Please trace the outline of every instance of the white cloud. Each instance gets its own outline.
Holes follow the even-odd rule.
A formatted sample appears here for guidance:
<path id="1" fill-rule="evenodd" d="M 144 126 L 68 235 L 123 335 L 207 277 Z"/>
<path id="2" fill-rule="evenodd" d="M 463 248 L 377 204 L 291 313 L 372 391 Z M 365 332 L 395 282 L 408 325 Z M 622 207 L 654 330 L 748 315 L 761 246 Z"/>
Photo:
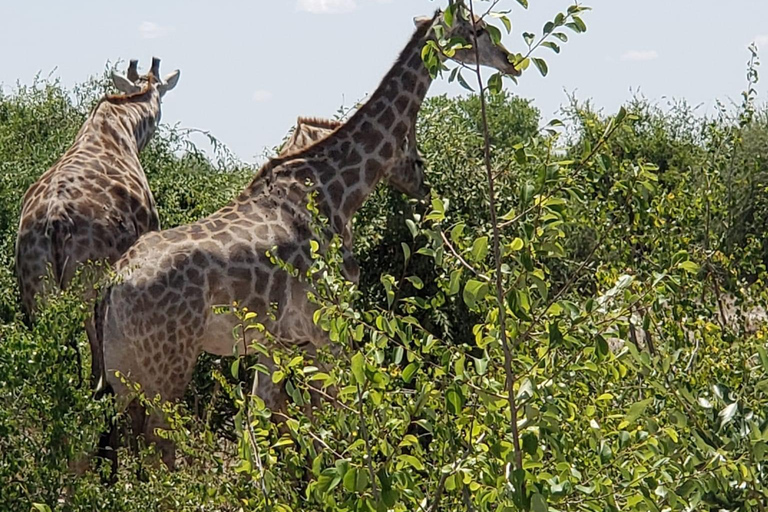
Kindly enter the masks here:
<path id="1" fill-rule="evenodd" d="M 138 28 L 140 36 L 144 39 L 153 39 L 163 37 L 174 31 L 174 27 L 170 26 L 165 26 L 149 21 L 143 21 Z"/>
<path id="2" fill-rule="evenodd" d="M 633 50 L 625 53 L 621 55 L 620 60 L 623 61 L 649 61 L 657 59 L 659 55 L 656 50 Z"/>
<path id="3" fill-rule="evenodd" d="M 336 13 L 351 12 L 357 8 L 357 4 L 356 0 L 298 0 L 297 5 L 297 10 L 313 13 Z"/>
<path id="4" fill-rule="evenodd" d="M 758 47 L 767 48 L 768 48 L 768 34 L 761 34 L 763 35 L 758 35 L 753 38 L 753 42 L 757 44 Z"/>
<path id="5" fill-rule="evenodd" d="M 273 95 L 270 91 L 260 89 L 255 91 L 252 96 L 253 101 L 258 102 L 262 102 L 267 101 L 271 99 Z"/>

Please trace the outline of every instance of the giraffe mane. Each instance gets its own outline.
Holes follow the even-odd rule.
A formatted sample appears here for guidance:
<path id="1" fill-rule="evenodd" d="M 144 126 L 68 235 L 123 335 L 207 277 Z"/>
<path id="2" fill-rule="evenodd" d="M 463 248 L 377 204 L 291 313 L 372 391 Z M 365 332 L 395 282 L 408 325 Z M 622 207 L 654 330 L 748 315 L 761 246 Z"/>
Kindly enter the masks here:
<path id="1" fill-rule="evenodd" d="M 329 135 L 301 150 L 278 157 L 274 157 L 267 161 L 255 174 L 245 191 L 251 189 L 262 180 L 269 180 L 273 172 L 282 165 L 292 160 L 311 158 L 315 153 L 320 153 L 330 144 L 335 142 L 328 142 L 333 138 Z M 380 92 L 384 84 L 388 81 L 398 68 L 397 64 L 403 61 L 412 49 L 413 45 L 420 43 L 442 13 L 441 9 L 437 9 L 432 18 L 419 23 L 410 40 L 398 56 L 394 64 L 380 82 L 373 94 L 369 97 L 368 101 Z M 359 108 L 345 123 L 339 123 L 339 126 L 334 128 L 336 134 L 348 127 L 360 114 Z M 314 122 L 327 122 L 328 120 L 313 118 L 305 118 L 299 117 L 297 120 L 310 119 Z"/>
<path id="2" fill-rule="evenodd" d="M 301 124 L 309 124 L 321 128 L 332 129 L 336 129 L 344 123 L 341 121 L 323 118 L 313 117 L 305 117 L 299 116 L 297 119 L 297 127 Z"/>

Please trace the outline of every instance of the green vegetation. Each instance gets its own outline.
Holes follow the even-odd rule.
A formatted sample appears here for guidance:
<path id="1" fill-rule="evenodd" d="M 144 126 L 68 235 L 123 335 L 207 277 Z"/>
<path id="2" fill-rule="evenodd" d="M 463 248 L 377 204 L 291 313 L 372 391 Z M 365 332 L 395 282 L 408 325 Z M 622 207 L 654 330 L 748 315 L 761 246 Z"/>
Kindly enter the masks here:
<path id="1" fill-rule="evenodd" d="M 31 331 L 21 323 L 11 256 L 23 191 L 65 150 L 92 104 L 104 91 L 103 81 L 90 81 L 72 91 L 45 80 L 0 97 L 0 499 L 3 510 L 273 510 L 415 510 L 650 511 L 673 510 L 763 510 L 768 498 L 768 353 L 763 308 L 767 308 L 768 112 L 755 108 L 756 56 L 752 54 L 742 106 L 704 118 L 682 101 L 663 108 L 637 98 L 613 115 L 599 115 L 588 103 L 572 102 L 559 122 L 541 129 L 540 113 L 525 100 L 505 92 L 465 98 L 432 97 L 422 108 L 418 134 L 434 196 L 422 205 L 380 186 L 356 218 L 356 250 L 363 273 L 358 289 L 339 278 L 336 253 L 317 260 L 311 272 L 319 279 L 317 317 L 341 352 L 317 365 L 296 352 L 270 351 L 276 369 L 269 375 L 255 361 L 201 357 L 195 379 L 184 403 L 167 409 L 182 459 L 176 472 L 152 464 L 150 448 L 136 457 L 122 449 L 118 484 L 104 487 L 97 471 L 78 476 L 69 468 L 95 446 L 112 404 L 95 401 L 78 383 L 76 356 L 67 342 L 75 332 L 86 363 L 89 347 L 79 326 L 89 308 L 67 292 L 52 303 Z M 245 184 L 253 171 L 217 149 L 213 160 L 196 148 L 182 130 L 165 126 L 142 156 L 165 228 L 194 220 L 219 208 Z M 260 399 L 249 394 L 256 375 L 285 385 L 293 401 L 284 427 L 277 429 Z M 310 383 L 336 387 L 339 404 L 323 401 L 310 421 L 302 412 Z M 487 132 L 494 191 L 490 192 L 484 150 Z M 258 327 L 251 315 L 243 314 L 242 323 Z"/>

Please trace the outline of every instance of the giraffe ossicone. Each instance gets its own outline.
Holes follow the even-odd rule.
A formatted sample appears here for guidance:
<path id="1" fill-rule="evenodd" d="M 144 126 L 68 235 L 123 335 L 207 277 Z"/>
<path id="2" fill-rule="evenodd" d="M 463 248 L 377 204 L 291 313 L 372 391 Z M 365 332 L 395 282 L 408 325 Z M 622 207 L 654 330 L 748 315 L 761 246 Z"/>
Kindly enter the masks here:
<path id="1" fill-rule="evenodd" d="M 179 400 L 191 378 L 197 356 L 203 351 L 231 356 L 235 343 L 231 334 L 238 321 L 233 315 L 214 315 L 213 306 L 236 303 L 257 313 L 267 329 L 282 343 L 312 349 L 329 344 L 329 336 L 312 321 L 315 307 L 306 296 L 310 286 L 272 263 L 265 253 L 275 247 L 277 256 L 303 273 L 311 263 L 310 241 L 315 240 L 324 251 L 329 240 L 315 238 L 307 205 L 310 194 L 316 194 L 316 204 L 334 233 L 341 235 L 351 219 L 377 184 L 401 158 L 403 144 L 413 131 L 419 109 L 433 78 L 422 61 L 422 49 L 435 35 L 438 24 L 447 38 L 459 36 L 469 40 L 477 33 L 477 50 L 457 50 L 451 58 L 467 63 L 475 62 L 476 53 L 482 65 L 491 65 L 503 72 L 514 72 L 509 52 L 493 43 L 480 20 L 469 20 L 461 12 L 448 27 L 440 10 L 430 20 L 418 23 L 415 33 L 369 100 L 328 136 L 302 150 L 271 159 L 258 172 L 250 184 L 230 203 L 199 222 L 143 235 L 115 265 L 119 280 L 108 289 L 99 307 L 100 331 L 108 380 L 124 408 L 134 399 L 130 388 L 114 377 L 115 370 L 141 385 L 148 397 L 159 395 L 165 400 Z M 175 465 L 174 444 L 156 435 L 155 428 L 166 426 L 162 415 L 155 411 L 147 417 L 142 429 L 148 441 L 157 443 L 168 466 Z M 265 314 L 272 303 L 278 304 L 274 319 Z M 256 329 L 247 333 L 258 337 Z"/>

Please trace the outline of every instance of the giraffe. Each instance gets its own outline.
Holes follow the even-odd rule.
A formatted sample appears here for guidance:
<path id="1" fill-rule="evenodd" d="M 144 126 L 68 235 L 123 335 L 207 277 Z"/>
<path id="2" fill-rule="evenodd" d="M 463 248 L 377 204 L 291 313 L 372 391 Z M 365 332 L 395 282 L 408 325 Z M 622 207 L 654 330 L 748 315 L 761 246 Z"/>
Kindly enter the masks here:
<path id="1" fill-rule="evenodd" d="M 153 197 L 138 156 L 154 133 L 161 116 L 161 98 L 176 85 L 180 74 L 178 69 L 161 79 L 159 73 L 160 60 L 154 57 L 149 74 L 139 76 L 138 60 L 131 60 L 125 76 L 116 72 L 111 73 L 113 84 L 122 94 L 102 98 L 90 114 L 78 132 L 72 145 L 26 192 L 23 199 L 15 250 L 15 267 L 22 300 L 22 310 L 28 323 L 33 322 L 38 304 L 55 288 L 66 289 L 79 265 L 89 261 L 105 261 L 112 264 L 144 233 L 159 229 L 159 221 Z M 92 319 L 88 319 L 86 328 L 92 352 L 92 381 L 101 373 L 101 356 L 96 345 Z M 86 290 L 84 299 L 95 299 L 92 285 Z M 45 279 L 50 265 L 54 282 Z M 101 274 L 95 267 L 93 274 Z"/>
<path id="2" fill-rule="evenodd" d="M 307 208 L 310 193 L 316 193 L 318 210 L 329 220 L 329 229 L 339 235 L 387 170 L 400 158 L 398 149 L 412 129 L 432 78 L 420 55 L 426 43 L 435 38 L 438 26 L 447 38 L 460 36 L 469 41 L 476 34 L 476 48 L 463 47 L 452 53 L 451 58 L 463 63 L 488 65 L 506 73 L 518 74 L 506 49 L 494 44 L 482 21 L 463 12 L 449 25 L 439 9 L 433 17 L 414 19 L 417 30 L 369 100 L 330 135 L 302 150 L 272 159 L 262 166 L 248 186 L 230 203 L 200 222 L 143 235 L 115 265 L 118 276 L 97 307 L 97 330 L 102 344 L 107 381 L 123 409 L 133 400 L 132 391 L 115 372 L 140 385 L 147 396 L 172 401 L 180 399 L 191 378 L 197 356 L 203 351 L 229 356 L 235 347 L 244 354 L 246 344 L 232 340 L 237 321 L 233 315 L 214 315 L 213 306 L 237 303 L 255 312 L 279 342 L 311 351 L 329 343 L 328 335 L 312 321 L 315 308 L 306 295 L 312 286 L 273 264 L 264 252 L 276 248 L 275 254 L 302 272 L 311 264 L 310 241 L 318 242 L 321 252 L 327 248 L 328 239 L 315 239 L 310 228 L 312 218 Z M 155 429 L 166 425 L 161 414 L 153 412 L 143 420 L 142 431 L 147 441 L 158 445 L 164 462 L 170 468 L 175 467 L 174 443 L 157 435 Z M 265 314 L 270 304 L 277 303 L 277 313 L 272 319 Z"/>
<path id="3" fill-rule="evenodd" d="M 402 149 L 402 158 L 384 171 L 383 180 L 396 190 L 411 198 L 421 200 L 429 195 L 430 189 L 424 180 L 424 162 L 423 157 L 418 148 L 414 124 Z M 341 121 L 316 118 L 298 117 L 294 130 L 278 155 L 278 158 L 303 149 L 327 136 L 342 125 Z M 342 246 L 341 251 L 343 262 L 341 270 L 344 277 L 355 284 L 359 284 L 359 266 L 352 253 L 353 239 L 351 227 L 347 223 L 341 234 Z"/>

